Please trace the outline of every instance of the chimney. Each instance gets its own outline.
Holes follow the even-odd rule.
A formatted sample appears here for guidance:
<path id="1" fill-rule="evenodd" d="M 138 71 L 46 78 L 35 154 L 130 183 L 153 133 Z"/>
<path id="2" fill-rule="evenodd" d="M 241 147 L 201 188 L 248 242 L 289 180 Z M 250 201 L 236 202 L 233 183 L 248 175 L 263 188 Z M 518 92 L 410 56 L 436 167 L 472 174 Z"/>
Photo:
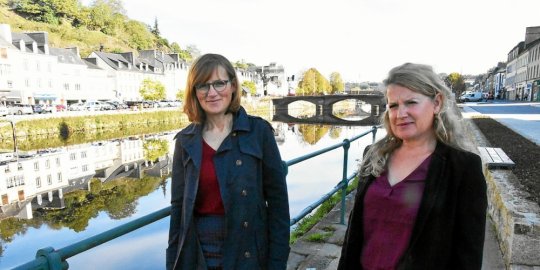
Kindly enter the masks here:
<path id="1" fill-rule="evenodd" d="M 8 42 L 10 45 L 12 42 L 12 36 L 10 26 L 9 24 L 0 24 L 0 38 L 2 38 Z"/>
<path id="2" fill-rule="evenodd" d="M 540 26 L 536 26 L 534 27 L 527 27 L 526 29 L 525 44 L 525 48 L 527 48 L 528 44 L 535 41 L 536 40 L 540 39 Z"/>
<path id="3" fill-rule="evenodd" d="M 79 58 L 81 58 L 79 49 L 76 45 L 75 47 L 71 47 L 65 48 L 69 50 L 73 53 Z"/>

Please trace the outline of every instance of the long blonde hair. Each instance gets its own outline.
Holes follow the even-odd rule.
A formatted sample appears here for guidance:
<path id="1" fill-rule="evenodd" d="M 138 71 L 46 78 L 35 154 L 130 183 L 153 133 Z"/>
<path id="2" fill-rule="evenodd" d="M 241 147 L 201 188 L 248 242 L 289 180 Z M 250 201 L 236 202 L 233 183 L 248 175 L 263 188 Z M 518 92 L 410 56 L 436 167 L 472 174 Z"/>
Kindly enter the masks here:
<path id="1" fill-rule="evenodd" d="M 387 78 L 384 82 L 386 87 L 393 84 L 408 88 L 412 91 L 427 96 L 433 100 L 437 94 L 441 95 L 442 101 L 441 108 L 434 118 L 433 128 L 438 141 L 456 148 L 469 151 L 472 151 L 472 144 L 469 139 L 465 136 L 461 116 L 457 111 L 457 106 L 453 98 L 451 98 L 451 91 L 434 71 L 431 66 L 420 64 L 406 63 L 390 70 Z M 385 137 L 373 144 L 367 152 L 361 167 L 361 174 L 365 176 L 370 175 L 378 176 L 386 169 L 388 160 L 391 153 L 401 145 L 403 141 L 395 136 L 391 131 L 389 119 L 388 110 L 386 110 L 382 116 L 381 120 L 386 131 Z"/>

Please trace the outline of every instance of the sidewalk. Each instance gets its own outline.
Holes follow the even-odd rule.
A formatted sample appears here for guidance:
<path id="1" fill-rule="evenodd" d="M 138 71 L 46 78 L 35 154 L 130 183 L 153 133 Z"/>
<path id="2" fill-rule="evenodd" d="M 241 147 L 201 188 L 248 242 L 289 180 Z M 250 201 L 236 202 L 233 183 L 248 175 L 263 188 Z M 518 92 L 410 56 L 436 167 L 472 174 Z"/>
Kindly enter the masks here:
<path id="1" fill-rule="evenodd" d="M 341 204 L 337 204 L 329 214 L 328 214 L 303 237 L 291 246 L 291 250 L 288 261 L 287 270 L 333 270 L 337 269 L 339 259 L 342 245 L 346 230 L 346 225 L 339 225 Z M 502 256 L 494 231 L 494 225 L 488 216 L 486 227 L 486 234 L 485 238 L 483 264 L 482 269 L 487 270 L 501 270 L 505 269 Z M 324 234 L 331 230 L 330 228 L 334 229 L 331 236 L 321 243 L 310 242 L 306 240 L 306 236 L 316 233 Z M 352 191 L 347 197 L 346 202 L 346 220 L 348 220 L 349 214 L 353 204 L 356 191 Z"/>

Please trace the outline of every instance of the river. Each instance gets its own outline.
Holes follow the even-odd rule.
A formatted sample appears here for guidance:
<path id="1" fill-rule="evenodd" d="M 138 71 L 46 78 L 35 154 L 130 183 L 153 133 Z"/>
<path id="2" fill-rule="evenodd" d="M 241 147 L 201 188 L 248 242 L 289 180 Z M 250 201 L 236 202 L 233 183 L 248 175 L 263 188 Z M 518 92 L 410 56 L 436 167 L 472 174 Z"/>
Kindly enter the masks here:
<path id="1" fill-rule="evenodd" d="M 169 205 L 170 197 L 170 176 L 159 177 L 145 176 L 141 179 L 125 178 L 121 180 L 113 180 L 91 187 L 95 192 L 91 195 L 79 192 L 63 194 L 66 208 L 59 210 L 34 211 L 33 219 L 11 219 L 0 221 L 0 269 L 8 269 L 34 259 L 37 250 L 49 246 L 58 249 L 161 209 Z M 164 269 L 165 249 L 167 245 L 169 219 L 168 217 L 68 259 L 70 269 Z M 331 190 L 342 178 L 343 149 L 341 148 L 289 167 L 287 179 L 291 216 L 295 216 L 303 209 Z M 283 160 L 287 161 L 302 155 L 339 143 L 346 139 L 369 130 L 371 126 L 332 126 L 301 124 L 290 124 L 273 122 L 276 138 Z M 348 174 L 353 172 L 365 146 L 372 142 L 371 134 L 352 143 L 349 152 Z M 177 130 L 163 134 L 145 135 L 145 142 L 149 140 L 166 148 L 164 160 L 171 155 L 174 146 L 173 137 Z M 376 138 L 381 138 L 385 132 L 380 129 Z M 152 144 L 143 143 L 145 148 Z"/>

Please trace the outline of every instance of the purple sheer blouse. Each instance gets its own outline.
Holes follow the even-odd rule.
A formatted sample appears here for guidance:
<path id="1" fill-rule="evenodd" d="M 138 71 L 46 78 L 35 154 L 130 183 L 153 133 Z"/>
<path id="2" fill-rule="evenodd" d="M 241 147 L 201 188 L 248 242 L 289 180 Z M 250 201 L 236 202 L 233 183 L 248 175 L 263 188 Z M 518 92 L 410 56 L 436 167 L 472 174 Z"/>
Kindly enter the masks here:
<path id="1" fill-rule="evenodd" d="M 383 172 L 367 189 L 364 200 L 363 219 L 363 235 L 364 239 L 361 257 L 361 264 L 364 269 L 395 269 L 401 257 L 407 248 L 424 190 L 428 169 L 431 159 L 431 154 L 412 172 L 403 180 L 393 186 L 389 185 L 387 171 Z"/>

